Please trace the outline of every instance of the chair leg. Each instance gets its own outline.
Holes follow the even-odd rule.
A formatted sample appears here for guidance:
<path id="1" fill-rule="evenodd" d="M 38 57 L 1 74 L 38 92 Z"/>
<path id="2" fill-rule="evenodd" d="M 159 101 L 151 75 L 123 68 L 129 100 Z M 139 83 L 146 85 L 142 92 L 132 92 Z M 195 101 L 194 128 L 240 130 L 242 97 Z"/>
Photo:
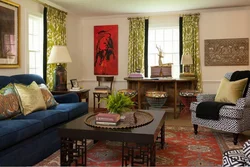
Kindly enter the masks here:
<path id="1" fill-rule="evenodd" d="M 238 139 L 239 133 L 233 133 L 233 139 L 234 137 L 233 141 L 234 145 L 237 145 L 238 141 Z"/>
<path id="2" fill-rule="evenodd" d="M 193 124 L 194 130 L 194 134 L 197 135 L 198 131 L 198 125 L 197 124 Z"/>

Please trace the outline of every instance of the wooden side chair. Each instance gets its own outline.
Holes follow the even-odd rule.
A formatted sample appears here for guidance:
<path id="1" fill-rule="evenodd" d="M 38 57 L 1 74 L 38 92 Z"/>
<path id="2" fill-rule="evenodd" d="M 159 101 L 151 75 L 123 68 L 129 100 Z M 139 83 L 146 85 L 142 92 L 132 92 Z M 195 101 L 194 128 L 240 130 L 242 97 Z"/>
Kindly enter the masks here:
<path id="1" fill-rule="evenodd" d="M 98 85 L 93 92 L 94 111 L 95 113 L 96 109 L 96 98 L 98 102 L 98 110 L 100 107 L 100 99 L 106 97 L 111 93 L 114 79 L 114 76 L 96 76 L 97 82 L 98 80 Z M 105 86 L 104 83 L 107 83 L 108 82 L 110 83 L 109 86 Z"/>

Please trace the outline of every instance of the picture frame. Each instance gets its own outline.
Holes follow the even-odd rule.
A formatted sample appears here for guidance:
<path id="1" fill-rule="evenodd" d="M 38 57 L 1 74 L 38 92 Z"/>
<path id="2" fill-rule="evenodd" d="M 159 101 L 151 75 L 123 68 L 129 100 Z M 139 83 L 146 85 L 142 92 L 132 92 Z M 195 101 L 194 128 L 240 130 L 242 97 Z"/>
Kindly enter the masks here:
<path id="1" fill-rule="evenodd" d="M 118 25 L 100 25 L 98 26 L 94 26 L 94 75 L 118 75 Z"/>
<path id="2" fill-rule="evenodd" d="M 0 0 L 0 52 L 0 68 L 19 68 L 20 66 L 20 45 L 19 47 L 20 39 L 20 5 L 15 3 L 8 0 Z"/>
<path id="3" fill-rule="evenodd" d="M 71 84 L 71 87 L 74 88 L 79 88 L 79 85 L 77 79 L 72 79 L 70 80 Z"/>

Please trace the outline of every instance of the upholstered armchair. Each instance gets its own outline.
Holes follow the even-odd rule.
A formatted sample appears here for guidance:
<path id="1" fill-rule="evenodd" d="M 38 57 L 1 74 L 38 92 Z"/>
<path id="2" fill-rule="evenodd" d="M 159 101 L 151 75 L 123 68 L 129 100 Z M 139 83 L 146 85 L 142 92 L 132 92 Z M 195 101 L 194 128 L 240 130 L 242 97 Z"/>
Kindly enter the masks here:
<path id="1" fill-rule="evenodd" d="M 225 105 L 220 108 L 219 112 L 219 116 L 218 120 L 215 120 L 199 118 L 196 115 L 197 107 L 199 103 L 206 101 L 214 101 L 216 96 L 216 94 L 198 94 L 197 98 L 197 102 L 192 102 L 190 106 L 191 115 L 192 123 L 194 127 L 194 133 L 197 134 L 198 132 L 198 125 L 214 129 L 228 132 L 233 133 L 233 143 L 236 145 L 238 141 L 238 137 L 239 133 L 244 132 L 242 131 L 250 130 L 250 91 L 248 83 L 245 89 L 246 95 L 245 97 L 240 97 L 242 98 L 237 99 L 235 105 Z M 230 80 L 233 73 L 226 73 L 224 77 Z"/>
<path id="2" fill-rule="evenodd" d="M 223 163 L 222 167 L 231 167 L 250 166 L 250 140 L 249 140 L 245 142 L 242 149 L 240 149 L 228 150 L 223 153 Z"/>

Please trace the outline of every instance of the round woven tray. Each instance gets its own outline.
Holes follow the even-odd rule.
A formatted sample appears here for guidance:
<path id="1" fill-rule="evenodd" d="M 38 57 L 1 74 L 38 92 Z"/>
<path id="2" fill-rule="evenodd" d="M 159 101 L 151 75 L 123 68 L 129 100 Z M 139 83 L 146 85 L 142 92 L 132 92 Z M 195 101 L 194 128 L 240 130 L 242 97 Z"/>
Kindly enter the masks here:
<path id="1" fill-rule="evenodd" d="M 126 116 L 125 120 L 121 121 L 121 119 L 116 126 L 108 125 L 97 125 L 95 122 L 95 117 L 97 114 L 98 113 L 90 114 L 86 115 L 86 117 L 84 121 L 88 126 L 99 128 L 116 129 L 121 129 L 134 128 L 142 126 L 148 124 L 154 120 L 153 116 L 149 113 L 141 111 L 137 111 L 135 112 L 134 112 L 136 120 L 137 121 L 132 121 L 134 117 L 133 116 L 132 111 L 131 113 L 127 113 L 125 114 Z"/>

